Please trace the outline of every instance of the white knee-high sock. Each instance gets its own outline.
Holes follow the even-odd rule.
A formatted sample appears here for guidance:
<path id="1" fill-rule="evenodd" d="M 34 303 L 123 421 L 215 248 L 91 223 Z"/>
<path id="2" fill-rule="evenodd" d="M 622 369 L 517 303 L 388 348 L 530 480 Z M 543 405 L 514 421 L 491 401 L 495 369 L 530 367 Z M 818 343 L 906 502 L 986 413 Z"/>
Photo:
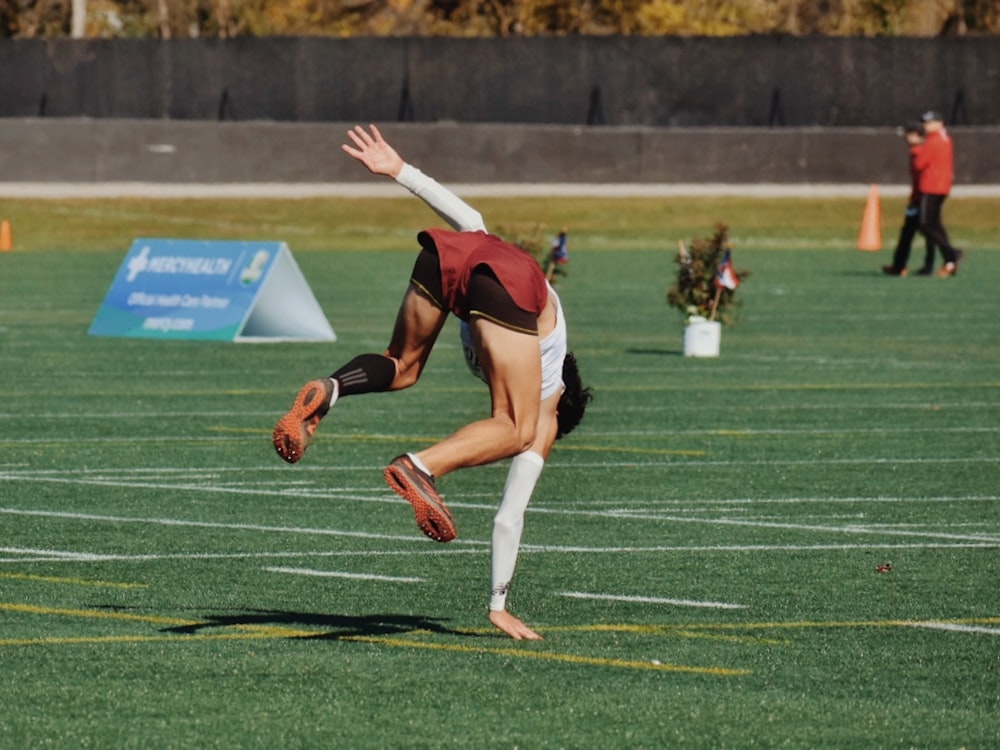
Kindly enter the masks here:
<path id="1" fill-rule="evenodd" d="M 491 574 L 491 594 L 489 609 L 497 611 L 505 609 L 507 596 L 517 559 L 525 512 L 544 465 L 544 459 L 537 452 L 527 451 L 514 457 L 511 464 L 500 505 L 494 520 L 492 539 Z"/>

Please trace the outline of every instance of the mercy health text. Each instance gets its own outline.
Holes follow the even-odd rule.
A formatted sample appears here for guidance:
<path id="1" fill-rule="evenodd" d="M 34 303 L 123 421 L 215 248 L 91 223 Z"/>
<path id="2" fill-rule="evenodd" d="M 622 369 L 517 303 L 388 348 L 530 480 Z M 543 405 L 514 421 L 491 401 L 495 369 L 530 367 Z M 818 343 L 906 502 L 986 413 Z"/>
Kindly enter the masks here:
<path id="1" fill-rule="evenodd" d="M 223 297 L 218 297 L 205 294 L 200 295 L 178 294 L 161 294 L 135 291 L 129 294 L 127 301 L 128 307 L 150 307 L 191 309 L 195 308 L 219 310 L 226 309 L 230 303 L 230 299 Z"/>
<path id="2" fill-rule="evenodd" d="M 223 257 L 155 256 L 149 260 L 147 265 L 143 270 L 149 273 L 172 274 L 210 275 L 227 275 L 232 267 L 232 259 Z"/>
<path id="3" fill-rule="evenodd" d="M 163 255 L 150 257 L 152 249 L 148 246 L 144 246 L 139 253 L 130 258 L 127 262 L 127 275 L 126 279 L 128 283 L 134 282 L 138 275 L 146 273 L 159 274 L 178 274 L 214 276 L 219 275 L 228 275 L 233 265 L 233 259 L 224 257 L 174 256 Z"/>

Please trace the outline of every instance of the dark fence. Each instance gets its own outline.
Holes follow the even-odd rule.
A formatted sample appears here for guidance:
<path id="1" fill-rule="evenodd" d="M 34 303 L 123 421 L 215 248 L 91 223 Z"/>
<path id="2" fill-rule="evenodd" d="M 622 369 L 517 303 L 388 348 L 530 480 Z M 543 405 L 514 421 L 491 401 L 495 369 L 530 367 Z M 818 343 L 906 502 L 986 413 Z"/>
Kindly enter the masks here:
<path id="1" fill-rule="evenodd" d="M 1000 40 L 993 38 L 791 38 L 555 37 L 524 39 L 383 38 L 251 38 L 231 40 L 0 40 L 0 117 L 76 117 L 195 120 L 333 122 L 392 121 L 682 127 L 867 127 L 885 127 L 911 120 L 924 109 L 938 108 L 952 125 L 1000 125 Z"/>

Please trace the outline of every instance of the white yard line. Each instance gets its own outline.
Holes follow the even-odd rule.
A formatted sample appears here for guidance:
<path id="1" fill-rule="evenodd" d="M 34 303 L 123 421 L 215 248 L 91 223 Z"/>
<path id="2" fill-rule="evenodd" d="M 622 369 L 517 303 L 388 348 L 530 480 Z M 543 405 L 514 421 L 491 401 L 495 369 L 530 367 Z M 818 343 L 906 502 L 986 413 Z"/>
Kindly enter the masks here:
<path id="1" fill-rule="evenodd" d="M 707 525 L 747 527 L 840 534 L 875 535 L 902 536 L 1000 545 L 1000 535 L 993 536 L 982 534 L 956 534 L 940 531 L 920 531 L 896 529 L 889 529 L 880 524 L 869 526 L 858 524 L 849 524 L 840 526 L 817 524 L 805 524 L 748 519 L 678 516 L 651 512 L 637 513 L 626 510 L 611 512 L 595 512 L 594 515 L 609 516 L 628 519 L 677 523 L 698 523 Z"/>
<path id="2" fill-rule="evenodd" d="M 402 542 L 427 542 L 424 537 L 409 535 L 396 535 L 322 528 L 294 527 L 187 520 L 183 519 L 117 516 L 59 511 L 51 511 L 5 508 L 0 508 L 0 514 L 55 518 L 86 521 L 106 522 L 120 524 L 126 523 L 194 528 L 224 529 L 238 531 L 343 537 L 365 539 L 373 539 Z M 464 543 L 459 540 L 456 544 Z"/>
<path id="3" fill-rule="evenodd" d="M 1000 635 L 1000 628 L 981 626 L 967 625 L 955 623 L 937 622 L 929 621 L 931 622 L 918 622 L 910 623 L 911 626 L 919 628 L 963 633 L 967 633 L 993 635 Z"/>
<path id="4" fill-rule="evenodd" d="M 320 559 L 341 557 L 360 558 L 405 556 L 409 557 L 448 554 L 481 554 L 481 549 L 476 547 L 456 548 L 444 548 L 437 545 L 423 549 L 371 550 L 335 550 L 215 553 L 207 552 L 183 553 L 145 553 L 137 554 L 97 553 L 63 550 L 0 547 L 0 554 L 16 555 L 0 559 L 0 563 L 51 562 L 146 562 L 204 560 L 248 560 L 316 558 Z"/>
<path id="5" fill-rule="evenodd" d="M 285 574 L 322 577 L 331 577 L 348 579 L 406 583 L 423 583 L 425 579 L 417 577 L 405 577 L 370 574 L 353 573 L 338 571 L 325 571 L 306 568 L 274 567 L 266 567 L 262 569 L 268 572 Z"/>
<path id="6" fill-rule="evenodd" d="M 552 508 L 536 505 L 531 508 L 532 513 L 666 523 L 694 523 L 713 526 L 731 526 L 833 534 L 845 534 L 878 538 L 893 537 L 968 544 L 991 547 L 1000 545 L 1000 534 L 977 532 L 956 533 L 948 530 L 907 528 L 889 528 L 882 524 L 843 523 L 839 524 L 781 522 L 762 517 L 731 517 L 719 514 L 726 509 L 717 507 L 709 516 L 706 508 L 678 508 L 672 503 L 662 509 L 643 503 L 643 507 L 631 507 L 626 499 L 620 498 L 602 507 Z M 109 476 L 40 475 L 30 471 L 0 471 L 0 481 L 40 482 L 139 489 L 164 489 L 203 493 L 216 493 L 249 496 L 328 498 L 349 499 L 358 502 L 400 504 L 400 500 L 382 489 L 359 492 L 355 489 L 331 489 L 323 487 L 302 487 L 254 488 L 218 484 L 219 469 L 211 469 L 200 477 L 188 475 L 188 482 L 178 482 L 176 477 L 164 478 L 160 481 L 144 481 L 115 475 L 114 470 L 105 470 Z M 76 519 L 80 520 L 228 529 L 249 531 L 337 536 L 413 542 L 413 537 L 341 530 L 287 527 L 258 524 L 231 524 L 163 518 L 140 518 L 0 507 L 1 514 Z M 493 503 L 452 502 L 455 508 L 492 509 Z M 908 502 L 932 502 L 930 498 L 910 498 Z M 852 502 L 883 502 L 882 498 L 865 500 L 858 498 Z M 728 504 L 756 502 L 751 500 L 720 501 Z M 992 498 L 969 498 L 975 502 L 992 501 Z M 795 499 L 784 499 L 784 503 L 802 502 Z"/>
<path id="7" fill-rule="evenodd" d="M 747 605 L 709 601 L 628 595 L 604 594 L 568 591 L 570 592 L 558 592 L 559 596 L 578 599 L 625 602 L 644 603 L 701 608 L 726 609 L 748 609 Z"/>
<path id="8" fill-rule="evenodd" d="M 842 525 L 806 524 L 720 517 L 703 517 L 681 516 L 655 512 L 634 512 L 628 509 L 595 510 L 555 509 L 535 507 L 532 512 L 557 515 L 608 518 L 630 520 L 774 529 L 820 533 L 906 537 L 992 546 L 1000 546 L 1000 535 L 974 534 L 962 534 L 931 530 L 887 529 L 882 525 L 866 526 L 854 523 Z M 0 514 L 168 526 L 227 529 L 259 532 L 333 536 L 400 541 L 414 541 L 413 537 L 330 529 L 275 526 L 259 524 L 238 524 L 163 518 L 109 516 L 61 511 L 51 511 L 11 508 L 0 508 Z M 185 489 L 189 491 L 224 491 L 219 488 L 208 488 L 195 485 L 188 487 L 173 485 L 170 489 Z M 254 494 L 277 494 L 226 488 L 226 492 Z M 374 501 L 399 503 L 398 498 L 374 498 Z M 493 507 L 489 506 L 451 503 L 452 507 Z M 353 497 L 354 501 L 373 501 L 371 497 Z M 102 484 L 133 487 L 132 483 L 119 484 L 108 482 Z M 459 540 L 457 544 L 468 544 L 470 540 Z"/>
<path id="9" fill-rule="evenodd" d="M 30 555 L 38 559 L 45 560 L 95 561 L 102 561 L 108 559 L 106 555 L 59 550 L 29 548 L 13 547 L 0 547 L 0 553 L 20 555 Z M 24 561 L 24 557 L 17 557 L 10 561 Z"/>
<path id="10" fill-rule="evenodd" d="M 128 554 L 4 547 L 0 547 L 0 553 L 14 556 L 0 558 L 0 565 L 30 562 L 145 562 L 199 560 L 284 559 L 300 558 L 375 557 L 480 554 L 490 542 L 465 540 L 466 547 L 448 546 L 420 547 L 390 550 L 317 550 L 313 551 L 156 553 Z M 521 545 L 522 552 L 536 554 L 561 554 L 622 555 L 680 553 L 758 553 L 826 551 L 884 551 L 943 549 L 998 549 L 999 543 L 931 543 L 885 544 L 867 544 L 696 545 L 687 546 L 676 545 L 592 547 L 557 545 Z M 412 541 L 423 541 L 418 536 Z"/>

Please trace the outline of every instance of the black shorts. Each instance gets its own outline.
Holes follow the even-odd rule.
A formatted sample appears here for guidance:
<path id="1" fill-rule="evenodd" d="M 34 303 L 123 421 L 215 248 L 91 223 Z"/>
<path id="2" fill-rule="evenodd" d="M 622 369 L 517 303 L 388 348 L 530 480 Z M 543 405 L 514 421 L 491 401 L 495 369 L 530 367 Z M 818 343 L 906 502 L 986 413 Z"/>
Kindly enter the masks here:
<path id="1" fill-rule="evenodd" d="M 513 299 L 487 265 L 480 265 L 473 270 L 468 286 L 468 306 L 471 318 L 479 317 L 515 331 L 538 335 L 538 316 L 517 306 Z M 436 253 L 425 248 L 418 254 L 410 281 L 420 289 L 439 307 L 444 309 L 439 258 Z"/>

